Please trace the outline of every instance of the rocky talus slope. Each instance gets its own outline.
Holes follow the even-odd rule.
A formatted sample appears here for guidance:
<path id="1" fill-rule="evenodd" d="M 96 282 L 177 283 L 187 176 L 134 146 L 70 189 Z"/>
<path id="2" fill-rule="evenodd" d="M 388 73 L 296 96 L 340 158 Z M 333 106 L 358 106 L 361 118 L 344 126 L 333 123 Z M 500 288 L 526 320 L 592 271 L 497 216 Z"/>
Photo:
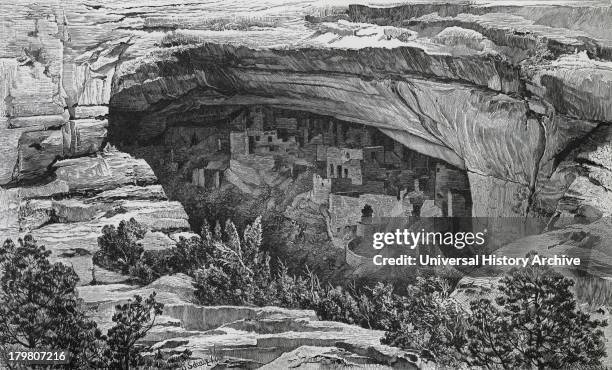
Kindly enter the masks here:
<path id="1" fill-rule="evenodd" d="M 588 261 L 588 274 L 609 280 L 612 247 L 604 231 L 612 212 L 612 11 L 609 1 L 601 0 L 418 1 L 406 1 L 399 6 L 388 1 L 334 1 L 332 7 L 317 1 L 170 1 L 0 0 L 2 29 L 0 47 L 0 236 L 13 238 L 30 231 L 53 252 L 52 258 L 74 265 L 84 286 L 92 280 L 92 255 L 102 226 L 133 217 L 147 226 L 146 248 L 168 248 L 180 233 L 189 232 L 188 216 L 182 205 L 167 198 L 148 162 L 115 148 L 151 142 L 187 114 L 195 121 L 211 106 L 262 104 L 323 114 L 376 127 L 409 148 L 445 161 L 469 172 L 474 216 L 542 216 L 597 221 L 589 226 L 577 226 L 513 244 L 511 251 L 579 251 Z M 316 322 L 311 313 L 272 309 L 228 308 L 208 314 L 185 297 L 176 298 L 177 308 L 167 310 L 165 325 L 152 339 L 165 349 L 190 348 L 203 356 L 213 345 L 244 359 L 273 368 L 309 366 L 304 359 L 397 366 L 423 366 L 417 360 L 371 343 L 359 342 L 359 337 L 375 338 L 378 334 L 339 324 Z M 108 320 L 108 307 L 133 288 L 121 284 L 125 277 L 95 267 L 96 280 L 111 285 L 81 287 L 81 295 L 101 310 L 100 320 Z M 152 288 L 169 294 L 177 287 L 161 284 Z"/>
<path id="2" fill-rule="evenodd" d="M 159 292 L 158 300 L 165 304 L 163 315 L 157 319 L 158 325 L 149 332 L 144 341 L 154 343 L 152 350 L 172 354 L 180 353 L 186 349 L 191 350 L 195 358 L 223 358 L 218 368 L 255 368 L 274 369 L 297 368 L 318 368 L 328 366 L 340 366 L 344 368 L 401 369 L 429 369 L 433 364 L 422 362 L 416 354 L 379 344 L 383 333 L 337 322 L 319 321 L 312 310 L 292 310 L 275 307 L 241 307 L 229 306 L 203 307 L 194 304 L 192 280 L 183 274 L 163 277 L 145 287 L 136 288 L 122 284 L 109 284 L 80 288 L 79 293 L 102 328 L 110 327 L 115 304 L 126 301 L 135 294 L 146 296 L 154 291 Z"/>

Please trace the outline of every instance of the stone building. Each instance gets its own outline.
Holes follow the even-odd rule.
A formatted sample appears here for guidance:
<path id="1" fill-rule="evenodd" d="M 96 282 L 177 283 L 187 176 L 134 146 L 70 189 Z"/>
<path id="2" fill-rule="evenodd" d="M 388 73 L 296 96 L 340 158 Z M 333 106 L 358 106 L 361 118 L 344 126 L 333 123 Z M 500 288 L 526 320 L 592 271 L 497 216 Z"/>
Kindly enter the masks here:
<path id="1" fill-rule="evenodd" d="M 381 194 L 362 194 L 357 197 L 353 197 L 335 194 L 329 194 L 330 225 L 331 231 L 337 236 L 348 228 L 357 230 L 357 226 L 361 223 L 364 217 L 373 218 L 400 217 L 406 217 L 412 215 L 412 206 L 407 198 L 402 198 Z"/>
<path id="2" fill-rule="evenodd" d="M 277 130 L 282 130 L 288 132 L 294 133 L 294 132 L 298 131 L 298 123 L 296 118 L 278 117 L 276 117 L 274 121 L 276 125 L 274 125 Z"/>
<path id="3" fill-rule="evenodd" d="M 205 187 L 206 183 L 205 178 L 205 172 L 204 168 L 194 168 L 192 172 L 192 185 L 200 187 Z"/>
<path id="4" fill-rule="evenodd" d="M 249 152 L 257 154 L 278 153 L 288 153 L 297 151 L 298 145 L 294 136 L 279 138 L 277 130 L 270 130 L 266 131 L 253 129 L 249 129 L 247 132 L 249 140 Z"/>
<path id="5" fill-rule="evenodd" d="M 368 146 L 363 148 L 363 152 L 364 164 L 372 166 L 379 166 L 384 164 L 385 156 L 385 151 L 383 146 Z"/>
<path id="6" fill-rule="evenodd" d="M 250 107 L 243 110 L 236 116 L 230 121 L 230 126 L 234 129 L 243 129 L 250 128 L 262 130 L 264 129 L 265 111 L 264 107 L 257 106 L 255 107 Z"/>
<path id="7" fill-rule="evenodd" d="M 357 185 L 362 185 L 363 183 L 362 165 L 363 159 L 363 150 L 361 149 L 338 148 L 334 147 L 327 147 L 326 154 L 326 158 L 327 178 L 334 179 L 339 179 L 346 178 L 350 179 L 352 184 Z"/>
<path id="8" fill-rule="evenodd" d="M 232 158 L 243 155 L 246 155 L 250 153 L 249 146 L 249 138 L 246 131 L 234 131 L 230 133 L 230 153 Z"/>
<path id="9" fill-rule="evenodd" d="M 223 180 L 223 173 L 228 167 L 227 161 L 221 160 L 209 162 L 205 168 L 197 168 L 192 171 L 192 183 L 193 185 L 205 188 L 219 188 L 222 180 Z"/>
<path id="10" fill-rule="evenodd" d="M 444 210 L 445 215 L 451 217 L 470 216 L 469 204 L 470 194 L 469 181 L 465 172 L 458 169 L 455 169 L 442 163 L 437 163 L 435 175 L 435 204 L 439 207 Z"/>

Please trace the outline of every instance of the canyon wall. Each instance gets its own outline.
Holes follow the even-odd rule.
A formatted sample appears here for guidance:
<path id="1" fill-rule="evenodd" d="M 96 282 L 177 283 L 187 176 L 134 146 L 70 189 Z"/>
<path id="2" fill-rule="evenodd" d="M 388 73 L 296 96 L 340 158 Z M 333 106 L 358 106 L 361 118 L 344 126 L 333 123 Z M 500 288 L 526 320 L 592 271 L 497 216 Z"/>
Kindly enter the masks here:
<path id="1" fill-rule="evenodd" d="M 360 6 L 340 7 L 328 13 L 307 2 L 290 5 L 274 2 L 268 7 L 256 8 L 234 4 L 233 19 L 226 8 L 204 18 L 210 8 L 205 2 L 178 9 L 169 5 L 158 8 L 141 3 L 134 12 L 116 2 L 92 5 L 76 1 L 40 3 L 29 1 L 7 7 L 2 19 L 8 34 L 2 41 L 1 69 L 2 155 L 0 174 L 5 209 L 2 224 L 9 236 L 32 228 L 24 223 L 24 192 L 35 193 L 34 199 L 66 194 L 88 200 L 92 193 L 127 184 L 137 186 L 156 184 L 155 176 L 143 161 L 133 166 L 129 154 L 122 164 L 101 151 L 108 141 L 116 144 L 154 141 L 183 115 L 197 117 L 213 107 L 260 104 L 327 115 L 375 127 L 413 150 L 441 159 L 468 172 L 472 192 L 473 216 L 577 215 L 591 217 L 610 216 L 610 171 L 609 136 L 612 119 L 612 67 L 609 38 L 575 19 L 576 8 L 591 15 L 601 27 L 609 26 L 610 8 L 598 1 L 564 4 L 549 3 L 535 8 L 516 2 L 504 7 L 487 4 L 430 6 L 418 3 L 382 8 Z M 79 176 L 78 185 L 67 189 L 61 177 Z M 69 172 L 66 159 L 84 172 Z M 552 21 L 552 15 L 567 20 L 567 26 Z M 54 190 L 29 191 L 32 185 Z M 248 16 L 255 10 L 261 17 Z"/>
<path id="2" fill-rule="evenodd" d="M 607 233 L 612 207 L 612 11 L 608 1 L 505 1 L 503 7 L 490 1 L 433 3 L 407 1 L 404 5 L 380 7 L 337 1 L 335 7 L 321 7 L 318 1 L 247 3 L 236 1 L 213 2 L 137 1 L 7 1 L 1 1 L 0 89 L 0 236 L 15 238 L 29 231 L 52 252 L 52 259 L 73 265 L 85 285 L 93 280 L 111 285 L 81 288 L 87 302 L 97 304 L 94 294 L 108 290 L 115 301 L 126 277 L 94 266 L 91 259 L 103 226 L 134 217 L 148 228 L 143 245 L 151 249 L 168 248 L 191 229 L 184 204 L 168 198 L 149 162 L 124 148 L 154 143 L 184 120 L 197 123 L 227 107 L 259 105 L 310 112 L 375 127 L 410 149 L 440 159 L 468 173 L 474 216 L 533 216 L 596 221 L 588 226 L 577 226 L 510 245 L 505 252 L 523 255 L 533 248 L 578 252 L 589 261 L 586 272 L 609 278 L 611 265 Z M 282 347 L 276 355 L 287 352 L 275 365 L 302 353 L 320 353 L 307 345 L 330 346 L 339 341 L 357 355 L 367 352 L 389 366 L 400 360 L 415 366 L 416 360 L 387 347 L 358 342 L 365 331 L 338 324 L 329 330 L 306 314 L 277 323 L 281 335 L 250 335 L 244 346 Z M 168 319 L 169 327 L 192 324 L 193 312 L 207 310 L 181 301 Z M 244 327 L 227 327 L 214 341 L 244 337 Z M 287 341 L 287 326 L 295 320 L 307 330 Z M 200 333 L 180 345 L 200 348 L 207 335 Z M 326 333 L 328 341 L 316 342 L 312 337 Z M 309 210 L 316 226 L 320 209 Z M 181 327 L 176 337 L 194 334 Z M 172 335 L 165 326 L 157 339 Z M 355 264 L 360 266 L 360 255 L 350 255 Z M 172 340 L 159 344 L 172 348 Z"/>
<path id="3" fill-rule="evenodd" d="M 537 189 L 551 186 L 549 179 L 556 169 L 555 159 L 599 125 L 612 121 L 610 106 L 612 70 L 608 58 L 609 41 L 583 24 L 565 28 L 546 20 L 553 8 L 558 17 L 569 17 L 572 10 L 550 4 L 550 10 L 537 19 L 519 2 L 503 7 L 486 5 L 406 5 L 396 8 L 349 7 L 347 14 L 335 22 L 304 21 L 296 8 L 271 7 L 267 12 L 277 23 L 261 30 L 247 27 L 239 34 L 232 27 L 214 32 L 209 24 L 180 23 L 206 11 L 205 2 L 171 17 L 145 5 L 131 14 L 117 4 L 93 6 L 77 2 L 52 2 L 44 6 L 28 1 L 8 8 L 6 22 L 16 34 L 4 40 L 2 60 L 3 85 L 3 160 L 0 181 L 8 185 L 42 178 L 56 159 L 98 153 L 105 140 L 108 128 L 104 119 L 110 106 L 114 112 L 138 112 L 138 122 L 124 122 L 138 139 L 148 141 L 166 130 L 171 115 L 218 105 L 265 104 L 334 116 L 349 121 L 375 126 L 410 148 L 444 160 L 469 172 L 474 185 L 491 191 L 473 193 L 475 215 L 508 216 L 525 214 L 536 205 L 546 204 L 546 213 L 556 209 Z M 582 5 L 604 25 L 609 9 L 594 1 Z M 279 14 L 286 14 L 295 23 L 284 24 Z M 372 22 L 381 26 L 346 21 Z"/>
<path id="4" fill-rule="evenodd" d="M 0 103 L 3 159 L 0 166 L 3 212 L 1 227 L 10 236 L 61 220 L 51 207 L 35 211 L 53 215 L 36 224 L 29 221 L 31 198 L 40 203 L 51 197 L 77 197 L 88 203 L 93 193 L 126 185 L 147 186 L 157 182 L 147 162 L 121 154 L 103 154 L 104 145 L 153 141 L 187 114 L 195 122 L 213 108 L 257 104 L 306 111 L 375 127 L 407 147 L 467 170 L 472 191 L 473 216 L 577 215 L 594 218 L 610 215 L 610 123 L 612 119 L 612 64 L 609 51 L 610 40 L 582 21 L 566 27 L 552 21 L 551 14 L 571 22 L 577 9 L 589 13 L 603 28 L 610 17 L 609 8 L 596 1 L 565 6 L 549 3 L 536 9 L 516 2 L 504 7 L 489 5 L 435 5 L 414 4 L 382 8 L 361 6 L 341 7 L 326 13 L 308 2 L 290 6 L 279 2 L 257 10 L 262 17 L 249 16 L 255 8 L 234 4 L 233 19 L 225 9 L 206 17 L 207 3 L 191 4 L 185 9 L 139 5 L 134 12 L 114 2 L 94 6 L 76 1 L 39 3 L 30 1 L 8 6 L 2 20 L 9 32 L 2 42 Z M 148 197 L 146 190 L 129 193 Z M 78 185 L 65 184 L 63 176 Z"/>

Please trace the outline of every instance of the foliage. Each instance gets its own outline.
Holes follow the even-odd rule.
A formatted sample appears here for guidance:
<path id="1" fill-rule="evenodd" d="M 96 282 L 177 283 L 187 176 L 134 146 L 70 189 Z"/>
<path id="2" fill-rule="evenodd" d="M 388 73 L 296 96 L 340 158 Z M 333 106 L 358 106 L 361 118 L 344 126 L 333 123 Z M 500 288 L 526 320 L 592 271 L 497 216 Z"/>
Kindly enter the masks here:
<path id="1" fill-rule="evenodd" d="M 299 276 L 291 275 L 281 260 L 278 264 L 278 271 L 273 274 L 269 256 L 262 246 L 263 240 L 261 218 L 257 218 L 251 225 L 247 225 L 241 239 L 235 225 L 227 220 L 223 229 L 218 222 L 212 233 L 207 226 L 203 228 L 200 249 L 205 251 L 205 257 L 201 259 L 205 263 L 195 273 L 196 296 L 202 304 L 241 304 L 262 306 L 267 305 L 276 305 L 291 308 L 311 308 L 319 298 L 321 287 L 317 276 L 307 269 L 305 274 Z"/>
<path id="2" fill-rule="evenodd" d="M 329 289 L 322 295 L 321 299 L 317 302 L 315 310 L 319 318 L 323 320 L 334 321 L 338 321 L 352 324 L 356 323 L 358 312 L 358 307 L 357 302 L 349 292 L 339 287 L 335 287 L 330 289 Z"/>
<path id="3" fill-rule="evenodd" d="M 306 274 L 292 275 L 282 261 L 278 263 L 276 273 L 272 271 L 269 254 L 265 251 L 261 217 L 246 226 L 241 236 L 233 221 L 227 220 L 223 225 L 217 221 L 213 230 L 204 222 L 200 238 L 183 239 L 171 250 L 141 252 L 129 272 L 145 284 L 164 274 L 182 272 L 194 276 L 195 294 L 200 303 L 208 305 L 276 305 L 284 307 L 314 309 L 321 320 L 339 321 L 385 332 L 382 343 L 410 350 L 419 350 L 423 356 L 443 365 L 458 367 L 462 364 L 492 368 L 598 367 L 605 353 L 601 328 L 607 323 L 591 319 L 589 315 L 580 311 L 570 290 L 574 282 L 547 268 L 533 267 L 514 270 L 502 280 L 496 300 L 481 299 L 471 302 L 469 315 L 449 295 L 458 276 L 451 270 L 443 278 L 432 276 L 417 278 L 415 283 L 405 288 L 405 294 L 397 294 L 393 285 L 381 283 L 359 290 L 354 287 L 322 287 L 316 275 L 308 269 Z M 139 226 L 133 223 L 114 230 L 110 228 L 101 239 L 107 251 L 114 251 L 114 256 L 129 255 L 125 250 L 136 250 Z M 115 359 L 115 364 L 142 363 L 142 358 L 128 353 L 122 360 Z M 108 241 L 118 242 L 120 246 L 110 246 Z"/>
<path id="4" fill-rule="evenodd" d="M 457 366 L 460 355 L 458 351 L 465 344 L 463 315 L 460 308 L 449 296 L 450 290 L 447 283 L 438 277 L 418 277 L 416 283 L 407 287 L 406 297 L 390 297 L 382 308 L 385 312 L 383 321 L 386 331 L 381 343 L 403 348 L 419 350 L 424 357 L 428 357 L 440 364 Z"/>
<path id="5" fill-rule="evenodd" d="M 69 368 L 85 368 L 91 359 L 97 358 L 99 354 L 98 350 L 102 335 L 96 324 L 85 316 L 76 288 L 78 277 L 72 268 L 59 263 L 51 264 L 48 259 L 50 252 L 38 245 L 32 236 L 26 235 L 23 239 L 19 239 L 19 247 L 8 239 L 0 248 L 0 269 L 3 273 L 0 279 L 0 296 L 2 303 L 0 307 L 0 347 L 9 346 L 30 349 L 55 349 L 59 348 L 68 350 L 71 354 Z"/>
<path id="6" fill-rule="evenodd" d="M 578 301 L 588 303 L 591 307 L 612 306 L 612 281 L 600 277 L 588 276 L 577 276 L 575 279 L 575 285 L 574 290 L 576 294 Z"/>
<path id="7" fill-rule="evenodd" d="M 135 343 L 140 339 L 153 327 L 156 318 L 162 311 L 163 306 L 155 301 L 155 292 L 145 302 L 138 296 L 132 301 L 116 307 L 117 311 L 112 319 L 115 323 L 106 336 L 98 329 L 96 323 L 88 318 L 76 289 L 78 278 L 72 267 L 59 263 L 51 264 L 48 259 L 51 252 L 46 250 L 44 246 L 38 246 L 32 236 L 27 235 L 16 245 L 9 239 L 0 248 L 0 269 L 3 273 L 0 279 L 0 348 L 13 350 L 34 349 L 63 349 L 71 353 L 70 361 L 65 368 L 91 368 L 124 369 L 136 364 L 153 365 L 157 368 L 175 368 L 191 354 L 187 352 L 164 359 L 161 353 L 153 358 L 145 358 L 141 353 L 145 348 Z"/>
<path id="8" fill-rule="evenodd" d="M 137 282 L 143 285 L 146 285 L 151 283 L 161 276 L 158 271 L 154 270 L 151 266 L 147 264 L 142 261 L 138 261 L 135 266 L 129 267 L 129 275 L 135 278 Z"/>
<path id="9" fill-rule="evenodd" d="M 312 309 L 320 299 L 321 287 L 317 276 L 307 268 L 305 274 L 300 276 L 290 275 L 286 266 L 281 261 L 279 270 L 270 285 L 270 289 L 272 296 L 269 300 L 269 304 L 290 308 Z"/>
<path id="10" fill-rule="evenodd" d="M 100 248 L 94 255 L 93 260 L 95 264 L 111 270 L 131 275 L 141 284 L 148 284 L 162 276 L 179 272 L 191 274 L 197 269 L 205 264 L 208 255 L 212 251 L 204 249 L 207 247 L 212 248 L 211 242 L 203 243 L 196 237 L 188 239 L 181 237 L 176 246 L 165 250 L 145 250 L 140 243 L 146 232 L 146 228 L 132 218 L 128 221 L 121 221 L 118 228 L 111 225 L 103 226 L 102 236 L 98 238 L 98 244 Z"/>
<path id="11" fill-rule="evenodd" d="M 104 353 L 107 360 L 108 367 L 115 369 L 128 369 L 131 367 L 145 365 L 145 360 L 141 354 L 141 350 L 137 345 L 137 341 L 143 338 L 147 333 L 155 324 L 155 320 L 163 311 L 163 304 L 156 302 L 154 291 L 145 301 L 140 295 L 135 295 L 133 301 L 131 300 L 124 304 L 117 305 L 112 320 L 116 324 L 108 331 L 107 338 L 107 348 Z"/>
<path id="12" fill-rule="evenodd" d="M 129 273 L 129 268 L 137 263 L 144 249 L 137 241 L 143 238 L 146 232 L 145 228 L 132 218 L 128 221 L 121 221 L 117 229 L 112 225 L 105 225 L 102 230 L 102 235 L 98 239 L 98 243 L 100 250 L 95 253 L 93 257 L 93 262 L 98 265 L 114 271 L 119 271 L 125 274 Z"/>
<path id="13" fill-rule="evenodd" d="M 378 330 L 385 330 L 385 335 L 381 343 L 412 350 L 420 350 L 423 356 L 435 360 L 438 364 L 457 365 L 458 354 L 455 349 L 463 344 L 462 316 L 460 310 L 448 297 L 449 287 L 442 279 L 435 277 L 419 278 L 415 285 L 408 285 L 406 296 L 395 294 L 393 285 L 380 282 L 373 287 L 365 287 L 360 293 L 355 289 L 330 288 L 321 294 L 321 299 L 315 304 L 315 310 L 319 318 L 325 320 L 338 321 Z"/>
<path id="14" fill-rule="evenodd" d="M 601 328 L 608 323 L 598 320 L 592 320 L 589 315 L 576 308 L 576 302 L 570 289 L 574 282 L 549 268 L 536 265 L 521 269 L 515 269 L 501 280 L 499 289 L 501 294 L 494 303 L 487 299 L 482 299 L 471 302 L 472 315 L 468 316 L 467 342 L 468 362 L 473 365 L 485 366 L 491 362 L 504 369 L 525 368 L 571 368 L 586 367 L 591 368 L 601 366 L 601 358 L 605 356 L 604 337 Z"/>
<path id="15" fill-rule="evenodd" d="M 380 330 L 384 330 L 388 328 L 390 324 L 390 319 L 396 315 L 398 311 L 402 308 L 401 304 L 402 300 L 400 296 L 394 293 L 394 288 L 392 284 L 379 282 L 373 288 L 365 287 L 366 292 L 360 294 L 357 300 L 358 310 L 358 317 L 360 325 L 367 328 Z"/>
<path id="16" fill-rule="evenodd" d="M 261 250 L 262 233 L 261 228 L 261 219 L 257 218 L 253 224 L 247 226 L 241 240 L 235 225 L 228 219 L 222 232 L 218 222 L 213 234 L 209 236 L 205 232 L 202 239 L 203 249 L 208 252 L 205 259 L 205 263 L 195 274 L 196 296 L 202 304 L 265 304 L 268 300 L 268 293 L 271 277 L 269 262 L 269 256 Z"/>
<path id="17" fill-rule="evenodd" d="M 173 271 L 178 272 L 184 272 L 189 274 L 207 263 L 208 256 L 215 252 L 211 248 L 213 247 L 211 242 L 212 238 L 208 224 L 205 222 L 202 228 L 202 241 L 198 238 L 194 237 L 188 239 L 181 237 L 175 248 L 172 251 L 174 256 L 168 263 L 169 268 Z"/>

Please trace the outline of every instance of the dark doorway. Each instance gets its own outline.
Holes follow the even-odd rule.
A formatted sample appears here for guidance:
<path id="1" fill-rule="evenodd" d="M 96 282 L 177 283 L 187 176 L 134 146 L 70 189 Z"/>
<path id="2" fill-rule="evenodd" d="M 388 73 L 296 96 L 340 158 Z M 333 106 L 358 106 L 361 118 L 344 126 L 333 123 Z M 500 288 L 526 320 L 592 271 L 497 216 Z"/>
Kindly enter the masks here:
<path id="1" fill-rule="evenodd" d="M 373 210 L 371 206 L 368 204 L 367 204 L 363 207 L 362 212 L 362 218 L 371 218 L 373 214 Z"/>
<path id="2" fill-rule="evenodd" d="M 248 139 L 248 153 L 246 154 L 252 154 L 254 151 L 255 146 L 256 142 L 255 138 L 253 136 L 249 136 Z"/>

